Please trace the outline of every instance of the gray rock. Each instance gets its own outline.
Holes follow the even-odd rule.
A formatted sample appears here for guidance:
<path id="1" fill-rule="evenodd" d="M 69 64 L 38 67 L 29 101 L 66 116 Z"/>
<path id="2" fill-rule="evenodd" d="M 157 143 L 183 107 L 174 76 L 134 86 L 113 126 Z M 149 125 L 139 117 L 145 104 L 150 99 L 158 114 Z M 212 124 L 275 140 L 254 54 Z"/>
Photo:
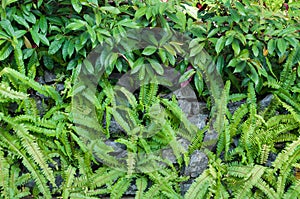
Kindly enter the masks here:
<path id="1" fill-rule="evenodd" d="M 208 115 L 204 114 L 199 114 L 197 115 L 193 115 L 189 117 L 188 118 L 191 123 L 195 125 L 200 129 L 203 129 L 205 127 L 207 118 L 208 118 Z"/>
<path id="2" fill-rule="evenodd" d="M 208 148 L 206 149 L 213 150 L 215 148 L 218 138 L 218 133 L 213 129 L 210 130 L 205 132 L 204 138 L 203 141 L 203 145 L 201 146 Z"/>
<path id="3" fill-rule="evenodd" d="M 246 103 L 246 100 L 240 100 L 242 101 L 233 102 L 229 102 L 227 106 L 229 111 L 230 111 L 231 115 L 232 114 L 243 104 Z"/>
<path id="4" fill-rule="evenodd" d="M 270 94 L 268 95 L 264 98 L 258 103 L 260 110 L 263 110 L 269 106 L 273 98 L 273 96 L 274 95 Z"/>
<path id="5" fill-rule="evenodd" d="M 128 195 L 126 196 L 131 195 L 135 195 L 137 190 L 136 184 L 131 183 L 131 184 L 127 190 L 124 195 Z"/>
<path id="6" fill-rule="evenodd" d="M 44 79 L 46 83 L 51 83 L 55 82 L 56 78 L 56 75 L 48 71 L 45 71 L 44 75 Z"/>
<path id="7" fill-rule="evenodd" d="M 36 81 L 41 84 L 45 84 L 44 78 L 41 76 L 39 76 L 35 78 Z"/>
<path id="8" fill-rule="evenodd" d="M 208 163 L 208 159 L 206 155 L 202 152 L 198 150 L 195 150 L 192 154 L 190 158 L 190 160 L 189 165 L 185 168 L 184 173 L 184 175 L 189 176 L 193 178 L 195 178 L 199 176 L 207 167 Z"/>
<path id="9" fill-rule="evenodd" d="M 170 148 L 167 148 L 163 149 L 161 153 L 161 157 L 164 159 L 167 159 L 174 164 L 176 163 L 176 156 L 174 154 L 172 149 Z M 189 141 L 183 138 L 179 138 L 178 141 L 185 151 L 187 151 L 190 143 Z"/>
<path id="10" fill-rule="evenodd" d="M 64 84 L 60 83 L 59 83 L 57 84 L 56 85 L 56 90 L 59 92 L 63 91 L 65 87 L 64 88 Z"/>

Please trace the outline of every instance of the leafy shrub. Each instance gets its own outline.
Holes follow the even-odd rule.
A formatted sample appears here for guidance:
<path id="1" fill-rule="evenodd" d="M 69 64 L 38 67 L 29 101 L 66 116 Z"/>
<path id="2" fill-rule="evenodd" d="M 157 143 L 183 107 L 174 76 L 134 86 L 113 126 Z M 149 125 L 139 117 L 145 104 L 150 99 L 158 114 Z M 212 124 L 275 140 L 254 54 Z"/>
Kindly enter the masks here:
<path id="1" fill-rule="evenodd" d="M 85 132 L 76 130 L 72 119 L 70 102 L 76 88 L 74 84 L 80 70 L 88 65 L 84 60 L 91 51 L 100 44 L 112 44 L 111 38 L 118 42 L 129 30 L 147 27 L 151 28 L 158 27 L 167 31 L 174 30 L 192 38 L 187 44 L 192 62 L 179 56 L 182 43 L 167 44 L 168 35 L 161 40 L 150 38 L 145 48 L 122 54 L 112 53 L 101 61 L 107 65 L 99 85 L 102 91 L 96 92 L 100 105 L 97 114 L 101 121 L 105 115 L 106 127 L 108 127 L 112 116 L 122 124 L 123 129 L 129 131 L 137 125 L 141 128 L 147 128 L 151 117 L 150 105 L 161 103 L 171 111 L 164 117 L 168 122 L 165 128 L 170 131 L 159 131 L 161 137 L 155 137 L 147 142 L 139 137 L 135 140 L 117 136 L 120 142 L 126 145 L 130 153 L 137 149 L 145 151 L 161 147 L 173 136 L 172 129 L 179 125 L 182 118 L 175 99 L 169 101 L 158 97 L 157 85 L 143 86 L 138 96 L 128 95 L 134 109 L 122 107 L 129 118 L 128 123 L 135 124 L 128 130 L 125 122 L 116 115 L 116 106 L 112 103 L 113 95 L 108 95 L 113 84 L 109 79 L 112 73 L 125 73 L 132 69 L 142 78 L 146 73 L 142 63 L 150 63 L 152 71 L 162 73 L 158 63 L 162 63 L 166 66 L 178 69 L 182 74 L 180 81 L 184 82 L 192 78 L 192 83 L 200 98 L 209 101 L 208 94 L 215 92 L 214 85 L 205 85 L 205 72 L 215 70 L 214 68 L 201 68 L 201 60 L 195 56 L 205 49 L 215 63 L 216 69 L 223 77 L 222 81 L 231 80 L 226 85 L 224 91 L 215 95 L 215 103 L 221 111 L 216 118 L 215 128 L 220 135 L 215 152 L 207 152 L 210 159 L 209 166 L 201 176 L 197 178 L 184 198 L 233 197 L 242 198 L 247 197 L 294 198 L 299 195 L 299 179 L 294 178 L 293 169 L 299 167 L 299 79 L 300 75 L 299 64 L 300 59 L 299 34 L 299 3 L 290 1 L 288 10 L 281 8 L 281 1 L 253 2 L 245 0 L 233 2 L 207 1 L 208 8 L 200 13 L 194 1 L 183 2 L 175 1 L 164 2 L 158 1 L 130 1 L 64 0 L 53 1 L 11 0 L 3 0 L 0 9 L 1 20 L 0 25 L 0 133 L 0 179 L 1 197 L 6 198 L 15 198 L 34 197 L 93 198 L 109 194 L 113 198 L 121 198 L 130 185 L 135 183 L 137 187 L 136 198 L 182 198 L 178 184 L 187 180 L 171 162 L 167 168 L 147 173 L 134 173 L 133 170 L 121 171 L 110 168 L 98 162 L 92 152 L 80 138 Z M 41 75 L 45 69 L 61 74 L 66 88 L 61 92 L 56 91 L 53 85 L 42 85 L 34 80 Z M 263 112 L 258 111 L 257 95 L 272 91 L 274 99 L 269 107 Z M 172 149 L 177 152 L 177 162 L 181 166 L 188 163 L 188 153 L 184 153 L 177 146 L 177 142 L 173 142 Z M 226 106 L 228 101 L 247 100 L 233 115 L 228 111 Z M 196 138 L 191 138 L 193 151 L 202 145 L 203 131 L 198 131 Z M 36 95 L 44 95 L 42 104 L 46 107 L 43 114 L 37 106 Z M 270 167 L 268 163 L 271 152 L 278 155 Z M 102 127 L 107 136 L 112 136 L 109 128 Z M 189 131 L 195 130 L 190 127 L 187 120 L 185 128 Z M 129 158 L 127 162 L 130 166 L 134 166 L 135 162 Z M 233 94 L 229 91 L 240 91 L 244 94 Z M 84 118 L 81 123 L 88 124 L 88 118 Z M 236 138 L 240 138 L 237 145 L 232 141 Z"/>

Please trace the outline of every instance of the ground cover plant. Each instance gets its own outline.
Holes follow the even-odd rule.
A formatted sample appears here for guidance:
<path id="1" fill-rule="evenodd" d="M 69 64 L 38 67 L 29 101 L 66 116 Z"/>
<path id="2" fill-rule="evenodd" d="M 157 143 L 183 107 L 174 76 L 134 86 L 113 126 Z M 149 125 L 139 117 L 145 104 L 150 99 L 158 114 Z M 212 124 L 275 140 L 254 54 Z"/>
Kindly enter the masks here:
<path id="1" fill-rule="evenodd" d="M 150 1 L 50 0 L 1 0 L 0 12 L 0 180 L 1 198 L 122 198 L 134 183 L 136 187 L 134 198 L 298 198 L 300 194 L 300 183 L 297 171 L 300 167 L 299 139 L 300 111 L 299 81 L 300 73 L 300 30 L 299 15 L 300 3 L 296 1 L 252 1 L 248 0 L 234 1 Z M 162 80 L 151 78 L 151 74 L 164 74 L 165 68 L 174 69 L 180 74 L 176 80 L 180 88 L 189 83 L 199 101 L 206 103 L 210 119 L 205 128 L 200 130 L 188 120 L 180 108 L 176 96 L 165 97 L 171 92 L 157 83 Z M 95 93 L 91 94 L 77 83 L 82 70 L 89 75 L 96 73 L 97 65 L 89 62 L 88 56 L 98 46 L 110 46 L 104 57 L 99 56 L 99 63 L 105 66 L 95 89 Z M 181 171 L 189 165 L 190 155 L 196 150 L 204 150 L 209 160 L 206 170 L 197 177 L 186 192 L 182 192 L 181 185 L 190 179 Z M 112 44 L 118 43 L 125 38 L 132 38 L 129 30 L 158 28 L 166 31 L 159 37 L 145 36 L 142 48 L 126 51 L 131 46 L 123 46 L 123 51 L 115 51 Z M 106 154 L 111 154 L 111 148 L 104 145 L 101 139 L 95 139 L 91 142 L 86 140 L 92 129 L 100 131 L 108 138 L 123 146 L 126 156 L 121 170 L 114 166 L 117 160 Z M 175 162 L 158 157 L 144 160 L 140 168 L 134 154 L 149 154 L 169 145 L 175 155 Z M 115 86 L 118 78 L 128 72 L 144 84 L 134 92 Z M 85 106 L 77 115 L 74 111 L 74 98 L 79 93 L 84 93 L 86 103 L 93 102 L 96 107 L 96 114 L 92 116 Z M 215 147 L 209 148 L 204 140 L 205 134 L 211 129 L 218 133 L 218 139 Z M 265 109 L 261 108 L 258 102 L 268 94 L 272 94 L 272 101 Z M 172 42 L 172 37 L 178 33 L 189 38 L 188 43 Z M 188 149 L 184 150 L 175 138 L 179 136 L 191 141 Z M 243 101 L 234 112 L 230 112 L 228 103 Z M 109 127 L 115 120 L 123 132 L 113 132 Z M 150 169 L 154 160 L 163 163 L 162 169 Z M 121 95 L 128 103 L 119 102 L 115 95 Z M 141 132 L 154 133 L 152 137 L 144 137 Z M 212 74 L 218 74 L 219 80 L 212 81 Z M 90 148 L 100 147 L 100 154 Z M 224 89 L 216 82 L 224 83 Z M 49 80 L 49 74 L 56 76 Z M 94 116 L 100 122 L 95 124 Z"/>

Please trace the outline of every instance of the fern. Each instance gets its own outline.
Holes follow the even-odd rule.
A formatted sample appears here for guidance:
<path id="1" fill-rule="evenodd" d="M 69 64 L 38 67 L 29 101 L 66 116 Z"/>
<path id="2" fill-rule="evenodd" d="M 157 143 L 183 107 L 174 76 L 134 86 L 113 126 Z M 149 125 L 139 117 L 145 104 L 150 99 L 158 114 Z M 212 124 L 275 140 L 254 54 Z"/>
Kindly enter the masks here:
<path id="1" fill-rule="evenodd" d="M 0 96 L 4 98 L 8 98 L 10 101 L 17 100 L 23 100 L 29 97 L 28 96 L 28 95 L 22 92 L 18 92 L 13 90 L 8 86 L 3 83 L 0 83 Z"/>

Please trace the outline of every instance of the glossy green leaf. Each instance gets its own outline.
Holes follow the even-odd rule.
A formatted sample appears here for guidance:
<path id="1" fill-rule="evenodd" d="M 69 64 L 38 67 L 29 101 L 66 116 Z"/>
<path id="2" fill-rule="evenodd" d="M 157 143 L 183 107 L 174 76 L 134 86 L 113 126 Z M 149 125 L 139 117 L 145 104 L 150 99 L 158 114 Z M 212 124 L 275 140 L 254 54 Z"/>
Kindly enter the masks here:
<path id="1" fill-rule="evenodd" d="M 63 59 L 66 61 L 66 58 L 68 54 L 68 49 L 70 42 L 69 40 L 66 40 L 63 45 L 62 50 Z"/>
<path id="2" fill-rule="evenodd" d="M 1 22 L 0 20 L 0 26 L 5 30 L 8 35 L 13 36 L 14 36 L 14 30 L 12 26 L 10 21 L 6 20 L 2 20 Z"/>
<path id="3" fill-rule="evenodd" d="M 45 35 L 40 33 L 38 33 L 39 38 L 42 43 L 48 46 L 49 46 L 49 41 Z"/>
<path id="4" fill-rule="evenodd" d="M 276 44 L 274 39 L 270 39 L 268 42 L 267 47 L 268 53 L 273 54 L 274 50 L 275 50 Z"/>
<path id="5" fill-rule="evenodd" d="M 254 44 L 253 46 L 252 44 L 252 51 L 255 57 L 257 57 L 259 55 L 259 51 L 258 47 Z"/>
<path id="6" fill-rule="evenodd" d="M 62 46 L 62 42 L 63 44 L 64 40 L 55 40 L 51 42 L 48 52 L 50 54 L 55 54 Z"/>
<path id="7" fill-rule="evenodd" d="M 277 40 L 277 47 L 281 54 L 283 54 L 286 50 L 287 46 L 287 42 L 282 38 L 281 38 Z"/>
<path id="8" fill-rule="evenodd" d="M 239 55 L 240 51 L 240 47 L 239 43 L 235 38 L 232 43 L 232 48 L 234 51 L 235 56 Z"/>
<path id="9" fill-rule="evenodd" d="M 78 13 L 80 13 L 82 9 L 82 6 L 79 0 L 71 0 L 72 6 L 74 10 Z"/>
<path id="10" fill-rule="evenodd" d="M 24 18 L 17 15 L 13 15 L 14 20 L 21 25 L 26 26 L 24 27 L 29 28 L 29 25 Z"/>
<path id="11" fill-rule="evenodd" d="M 109 13 L 116 14 L 117 15 L 121 13 L 119 9 L 117 7 L 109 6 L 104 6 L 100 8 L 101 10 L 111 12 Z"/>
<path id="12" fill-rule="evenodd" d="M 223 49 L 225 44 L 226 39 L 223 35 L 222 37 L 218 39 L 216 44 L 215 49 L 218 55 Z"/>
<path id="13" fill-rule="evenodd" d="M 202 93 L 204 89 L 204 83 L 203 78 L 201 73 L 197 71 L 196 75 L 194 77 L 194 83 L 197 91 L 200 96 L 201 96 Z"/>
<path id="14" fill-rule="evenodd" d="M 13 50 L 13 45 L 12 47 L 11 43 L 7 42 L 0 50 L 0 61 L 5 60 L 10 55 Z"/>
<path id="15" fill-rule="evenodd" d="M 67 66 L 67 70 L 71 70 L 75 68 L 77 65 L 77 60 L 76 59 L 72 59 L 68 64 Z"/>
<path id="16" fill-rule="evenodd" d="M 52 58 L 50 56 L 44 55 L 43 57 L 43 61 L 44 65 L 48 70 L 52 70 L 54 67 L 54 62 Z"/>
<path id="17" fill-rule="evenodd" d="M 140 70 L 141 67 L 144 66 L 144 59 L 145 58 L 141 57 L 135 61 L 132 67 L 131 74 L 133 74 Z"/>
<path id="18" fill-rule="evenodd" d="M 25 19 L 29 22 L 33 24 L 36 24 L 36 18 L 34 14 L 30 12 L 29 11 L 28 15 L 23 15 Z"/>
<path id="19" fill-rule="evenodd" d="M 85 59 L 83 62 L 84 66 L 90 74 L 94 74 L 94 68 L 92 64 L 89 60 Z"/>
<path id="20" fill-rule="evenodd" d="M 179 79 L 179 83 L 185 82 L 186 81 L 196 73 L 197 72 L 193 69 L 186 71 Z"/>
<path id="21" fill-rule="evenodd" d="M 40 40 L 40 39 L 37 28 L 36 27 L 35 25 L 30 31 L 31 36 L 34 42 L 37 46 L 39 46 Z"/>
<path id="22" fill-rule="evenodd" d="M 196 55 L 200 55 L 199 54 L 203 49 L 205 45 L 204 41 L 203 43 L 201 43 L 197 45 L 191 49 L 190 56 L 192 57 Z"/>
<path id="23" fill-rule="evenodd" d="M 66 29 L 74 30 L 78 30 L 85 26 L 87 23 L 81 20 L 77 20 L 73 22 L 68 24 L 66 27 Z"/>
<path id="24" fill-rule="evenodd" d="M 90 38 L 93 44 L 95 42 L 97 38 L 96 39 L 96 34 L 93 28 L 88 25 L 86 25 L 88 33 L 89 33 L 90 37 Z"/>
<path id="25" fill-rule="evenodd" d="M 46 33 L 48 28 L 48 26 L 47 21 L 45 16 L 41 16 L 39 22 L 39 27 L 42 32 L 42 33 Z"/>
<path id="26" fill-rule="evenodd" d="M 152 67 L 156 72 L 157 74 L 162 75 L 164 74 L 164 70 L 160 63 L 157 61 L 153 59 L 147 59 Z"/>
<path id="27" fill-rule="evenodd" d="M 157 48 L 154 46 L 148 46 L 143 50 L 142 54 L 144 55 L 148 55 L 147 56 L 151 55 L 156 52 Z"/>

